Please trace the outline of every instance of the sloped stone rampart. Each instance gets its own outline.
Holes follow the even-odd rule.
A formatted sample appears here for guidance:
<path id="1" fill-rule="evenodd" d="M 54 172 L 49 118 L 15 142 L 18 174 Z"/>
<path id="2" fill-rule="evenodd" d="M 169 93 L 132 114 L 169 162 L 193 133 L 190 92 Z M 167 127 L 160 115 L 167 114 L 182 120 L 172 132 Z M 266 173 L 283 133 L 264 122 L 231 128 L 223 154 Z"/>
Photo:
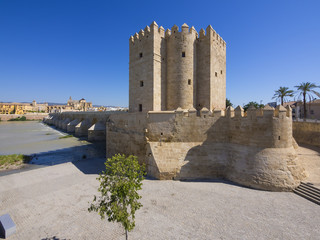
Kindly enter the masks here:
<path id="1" fill-rule="evenodd" d="M 219 178 L 230 180 L 243 185 L 259 189 L 277 191 L 290 191 L 299 185 L 301 179 L 305 177 L 304 170 L 299 164 L 298 157 L 294 148 L 292 138 L 292 125 L 290 109 L 267 109 L 263 111 L 250 109 L 245 116 L 241 113 L 229 109 L 225 112 L 201 114 L 199 118 L 193 111 L 179 111 L 163 113 L 165 114 L 149 112 L 146 136 L 148 140 L 146 158 L 149 174 L 160 179 L 184 179 Z"/>

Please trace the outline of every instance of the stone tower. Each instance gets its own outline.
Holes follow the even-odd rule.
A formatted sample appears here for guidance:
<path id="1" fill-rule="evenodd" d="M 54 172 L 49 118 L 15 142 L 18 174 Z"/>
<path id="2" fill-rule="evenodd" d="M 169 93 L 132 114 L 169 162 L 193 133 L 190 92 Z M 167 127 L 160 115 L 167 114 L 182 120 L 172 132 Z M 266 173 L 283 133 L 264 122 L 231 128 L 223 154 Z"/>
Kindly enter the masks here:
<path id="1" fill-rule="evenodd" d="M 225 109 L 226 89 L 226 44 L 222 38 L 215 32 L 211 26 L 207 27 L 206 32 L 201 28 L 200 37 L 194 27 L 189 28 L 187 24 L 182 24 L 182 29 L 180 32 L 178 26 L 174 25 L 171 30 L 165 30 L 154 22 L 149 26 L 129 38 L 129 46 L 130 51 L 129 70 L 129 112 L 139 112 L 174 110 L 180 107 L 184 109 L 190 109 L 195 108 L 199 110 L 205 107 L 210 110 L 217 109 Z"/>

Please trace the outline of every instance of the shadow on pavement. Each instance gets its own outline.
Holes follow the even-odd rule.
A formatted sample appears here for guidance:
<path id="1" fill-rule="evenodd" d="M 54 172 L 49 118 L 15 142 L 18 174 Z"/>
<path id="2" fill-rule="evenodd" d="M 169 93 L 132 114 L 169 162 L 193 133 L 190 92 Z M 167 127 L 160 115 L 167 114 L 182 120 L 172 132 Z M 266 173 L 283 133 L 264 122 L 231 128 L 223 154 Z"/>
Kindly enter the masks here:
<path id="1" fill-rule="evenodd" d="M 22 168 L 0 172 L 0 176 L 3 176 L 11 174 L 16 173 L 27 171 L 39 168 L 49 166 L 70 162 L 76 166 L 79 170 L 85 174 L 98 174 L 102 172 L 105 168 L 104 163 L 106 161 L 105 156 L 105 143 L 90 143 L 85 145 L 66 148 L 34 154 L 31 155 L 32 158 L 29 164 L 25 164 Z"/>
<path id="2" fill-rule="evenodd" d="M 300 146 L 298 147 L 301 147 L 309 149 L 317 152 L 319 157 L 320 155 L 320 147 L 315 146 L 301 143 L 297 144 Z"/>
<path id="3" fill-rule="evenodd" d="M 46 238 L 42 238 L 41 240 L 71 240 L 69 239 L 63 238 L 59 238 L 55 236 L 51 237 L 47 238 L 49 237 Z"/>

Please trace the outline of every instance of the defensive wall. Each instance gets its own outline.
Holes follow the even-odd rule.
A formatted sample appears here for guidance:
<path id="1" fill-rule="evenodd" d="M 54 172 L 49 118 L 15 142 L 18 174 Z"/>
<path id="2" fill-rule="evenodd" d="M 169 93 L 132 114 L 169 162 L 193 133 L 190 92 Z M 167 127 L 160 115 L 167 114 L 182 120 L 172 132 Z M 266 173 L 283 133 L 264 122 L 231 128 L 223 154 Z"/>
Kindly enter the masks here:
<path id="1" fill-rule="evenodd" d="M 124 113 L 114 112 L 65 112 L 61 113 L 50 113 L 48 117 L 44 119 L 44 122 L 50 125 L 53 125 L 69 133 L 73 133 L 76 137 L 86 137 L 90 141 L 106 141 L 106 123 L 108 120 L 109 116 L 116 113 L 120 115 Z"/>
<path id="2" fill-rule="evenodd" d="M 49 113 L 29 113 L 25 114 L 0 114 L 0 120 L 3 121 L 7 121 L 11 119 L 20 118 L 23 116 L 25 116 L 27 120 L 42 120 L 49 115 L 47 114 Z"/>
<path id="3" fill-rule="evenodd" d="M 146 116 L 142 113 L 110 116 L 107 126 L 107 152 L 111 155 L 115 153 L 134 154 L 138 156 L 141 162 L 146 164 L 149 175 L 158 179 L 226 179 L 250 187 L 267 190 L 290 190 L 296 187 L 304 177 L 304 170 L 298 163 L 298 158 L 294 146 L 292 135 L 291 109 L 281 107 L 274 109 L 268 106 L 263 110 L 249 109 L 246 117 L 241 107 L 234 109 L 230 108 L 225 112 L 220 110 L 213 113 L 206 109 L 201 109 L 199 116 L 196 110 L 192 109 L 188 110 L 178 109 L 174 111 L 149 112 Z"/>
<path id="4" fill-rule="evenodd" d="M 117 153 L 132 154 L 138 156 L 140 162 L 145 164 L 149 176 L 159 179 L 226 179 L 245 186 L 266 190 L 281 191 L 294 189 L 304 177 L 304 170 L 299 164 L 295 148 L 295 142 L 292 136 L 292 123 L 291 109 L 280 106 L 274 109 L 267 105 L 262 111 L 251 108 L 245 113 L 240 106 L 235 109 L 229 107 L 226 111 L 219 110 L 212 112 L 205 108 L 200 111 L 194 109 L 184 110 L 180 108 L 173 111 L 151 111 L 147 113 L 92 113 L 68 112 L 51 114 L 45 121 L 77 136 L 84 136 L 93 141 L 106 140 L 107 155 L 111 156 Z"/>
<path id="5" fill-rule="evenodd" d="M 293 124 L 293 135 L 296 141 L 299 143 L 307 144 L 315 146 L 320 147 L 320 122 L 300 122 L 294 121 Z"/>

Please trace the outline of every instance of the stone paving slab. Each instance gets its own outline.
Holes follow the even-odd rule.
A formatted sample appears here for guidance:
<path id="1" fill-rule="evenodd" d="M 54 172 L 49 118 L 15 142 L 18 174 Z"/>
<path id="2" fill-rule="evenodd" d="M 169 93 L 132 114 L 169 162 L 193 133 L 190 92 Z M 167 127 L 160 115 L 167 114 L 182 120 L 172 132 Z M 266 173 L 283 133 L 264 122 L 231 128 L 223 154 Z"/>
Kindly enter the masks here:
<path id="1" fill-rule="evenodd" d="M 137 212 L 136 219 L 136 227 L 129 235 L 129 239 L 242 239 L 320 239 L 320 206 L 306 200 L 292 193 L 267 192 L 250 189 L 222 182 L 189 182 L 145 180 L 141 194 L 144 207 Z M 9 213 L 17 226 L 17 232 L 9 238 L 12 240 L 17 239 L 125 239 L 124 233 L 119 224 L 102 221 L 97 213 L 88 213 L 87 208 L 98 188 L 97 174 L 86 174 L 84 170 L 86 163 L 88 168 L 97 163 L 93 160 L 87 160 L 80 164 L 67 163 L 23 172 L 0 177 L 0 214 Z"/>

